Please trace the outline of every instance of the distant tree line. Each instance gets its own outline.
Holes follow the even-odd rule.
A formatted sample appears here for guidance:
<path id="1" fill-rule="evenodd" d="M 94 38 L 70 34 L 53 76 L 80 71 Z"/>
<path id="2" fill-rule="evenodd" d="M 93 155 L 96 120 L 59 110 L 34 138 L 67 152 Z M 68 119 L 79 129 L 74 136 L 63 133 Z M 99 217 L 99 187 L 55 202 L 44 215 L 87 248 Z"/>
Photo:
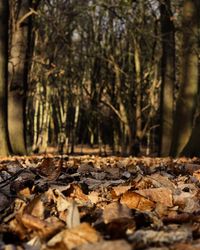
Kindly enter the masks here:
<path id="1" fill-rule="evenodd" d="M 200 156 L 200 148 L 199 68 L 200 22 L 200 4 L 198 0 L 46 0 L 10 0 L 0 2 L 0 155 L 17 154 L 21 155 L 33 152 L 45 153 L 49 146 L 57 146 L 60 153 L 66 152 L 73 153 L 76 144 L 83 144 L 98 145 L 101 151 L 104 145 L 109 145 L 113 153 L 119 153 L 123 155 L 138 155 L 140 148 L 145 148 L 145 154 L 155 153 L 162 156 Z"/>

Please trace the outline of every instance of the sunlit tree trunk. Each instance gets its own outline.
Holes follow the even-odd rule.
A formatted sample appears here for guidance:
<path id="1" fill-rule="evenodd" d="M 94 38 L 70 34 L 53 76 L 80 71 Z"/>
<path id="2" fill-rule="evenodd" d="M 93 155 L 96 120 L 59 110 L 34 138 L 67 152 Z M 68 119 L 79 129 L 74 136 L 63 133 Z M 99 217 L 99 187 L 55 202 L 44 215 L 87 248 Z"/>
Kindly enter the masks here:
<path id="1" fill-rule="evenodd" d="M 64 153 L 65 145 L 68 152 L 68 138 L 70 137 L 67 137 L 66 132 L 67 117 L 69 106 L 69 102 L 67 98 L 67 89 L 64 88 L 62 93 L 63 97 L 61 101 L 61 99 L 59 96 L 59 92 L 58 90 L 57 103 L 57 113 L 58 131 L 58 150 L 60 154 Z"/>
<path id="2" fill-rule="evenodd" d="M 8 2 L 6 1 L 0 1 L 0 156 L 5 156 L 9 154 L 8 138 L 7 129 L 7 73 L 8 55 L 8 51 L 7 47 L 8 43 Z"/>
<path id="3" fill-rule="evenodd" d="M 10 5 L 11 33 L 10 45 L 9 66 L 9 81 L 8 104 L 8 120 L 9 136 L 13 153 L 16 154 L 26 154 L 25 129 L 25 106 L 27 83 L 27 76 L 28 64 L 27 55 L 29 40 L 29 31 L 30 26 L 29 19 L 27 13 L 30 13 L 31 1 L 27 0 L 12 0 Z"/>
<path id="4" fill-rule="evenodd" d="M 194 116 L 197 103 L 198 83 L 199 78 L 198 75 L 198 56 L 197 52 L 198 48 L 198 41 L 197 37 L 198 27 L 198 8 L 197 8 L 199 0 L 184 0 L 183 17 L 183 21 L 182 25 L 183 31 L 182 60 L 181 65 L 180 90 L 178 98 L 177 103 L 174 121 L 174 128 L 172 145 L 171 152 L 172 156 L 179 156 L 188 142 L 190 138 L 192 131 L 194 123 Z"/>
<path id="5" fill-rule="evenodd" d="M 136 137 L 138 137 L 140 139 L 142 135 L 142 112 L 141 108 L 142 94 L 142 88 L 141 71 L 141 58 L 140 47 L 137 40 L 135 38 L 134 40 L 134 56 L 135 72 L 136 78 L 135 76 L 136 92 L 136 118 L 135 116 L 136 122 Z"/>
<path id="6" fill-rule="evenodd" d="M 171 5 L 170 0 L 166 0 L 160 4 L 161 22 L 162 49 L 162 55 L 161 76 L 162 80 L 161 85 L 161 105 L 160 109 L 161 117 L 161 134 L 160 151 L 160 155 L 164 156 L 168 156 L 170 152 L 171 143 L 172 139 L 173 119 L 174 88 L 175 78 L 175 49 L 174 28 L 171 10 Z"/>
<path id="7" fill-rule="evenodd" d="M 200 157 L 200 139 L 199 141 L 200 135 L 200 92 L 198 89 L 198 104 L 196 109 L 194 126 L 192 130 L 192 134 L 189 141 L 184 148 L 182 152 L 182 156 L 183 155 L 190 157 L 196 156 Z M 196 5 L 197 13 L 199 13 L 200 11 L 200 2 L 198 1 L 196 1 Z M 200 18 L 198 15 L 198 38 L 200 35 Z M 196 51 L 198 54 L 198 59 L 200 55 L 200 46 L 198 46 L 198 50 Z M 200 83 L 200 79 L 198 76 L 198 83 Z M 199 72 L 198 70 L 198 74 L 199 76 Z"/>
<path id="8" fill-rule="evenodd" d="M 78 95 L 76 102 L 75 111 L 74 119 L 74 123 L 72 131 L 72 136 L 71 149 L 71 153 L 74 153 L 74 147 L 76 143 L 76 135 L 78 124 L 79 115 L 80 111 L 80 100 Z"/>
<path id="9" fill-rule="evenodd" d="M 50 124 L 51 112 L 50 95 L 50 86 L 47 85 L 45 91 L 45 99 L 43 105 L 43 111 L 41 116 L 40 114 L 40 119 L 41 119 L 40 123 L 42 123 L 41 130 L 38 141 L 39 143 L 39 152 L 42 153 L 46 152 L 47 151 L 48 143 L 49 128 Z"/>

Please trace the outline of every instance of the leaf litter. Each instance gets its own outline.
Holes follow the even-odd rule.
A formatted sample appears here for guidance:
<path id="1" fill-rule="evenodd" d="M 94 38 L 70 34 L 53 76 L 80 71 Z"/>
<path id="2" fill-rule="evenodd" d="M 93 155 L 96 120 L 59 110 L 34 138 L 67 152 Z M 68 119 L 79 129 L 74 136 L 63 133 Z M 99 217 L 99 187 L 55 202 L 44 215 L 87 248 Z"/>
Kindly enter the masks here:
<path id="1" fill-rule="evenodd" d="M 110 250 L 114 249 L 129 250 L 165 250 L 200 249 L 200 161 L 197 157 L 192 159 L 182 158 L 177 159 L 165 158 L 154 158 L 144 157 L 138 158 L 128 157 L 67 156 L 44 155 L 40 156 L 0 158 L 0 249 L 20 249 L 35 250 L 39 249 L 78 250 Z"/>

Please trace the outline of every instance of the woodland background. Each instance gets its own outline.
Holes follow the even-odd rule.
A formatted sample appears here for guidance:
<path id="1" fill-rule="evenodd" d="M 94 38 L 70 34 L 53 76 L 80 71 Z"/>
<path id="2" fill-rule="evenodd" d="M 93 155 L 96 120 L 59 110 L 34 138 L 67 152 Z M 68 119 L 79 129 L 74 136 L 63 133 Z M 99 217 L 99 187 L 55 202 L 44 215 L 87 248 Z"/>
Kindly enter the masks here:
<path id="1" fill-rule="evenodd" d="M 9 154 L 22 155 L 33 152 L 45 153 L 50 145 L 56 148 L 61 153 L 73 153 L 77 145 L 83 144 L 98 145 L 100 153 L 104 151 L 106 145 L 113 154 L 130 155 L 137 155 L 141 152 L 147 155 L 154 154 L 164 156 L 199 156 L 200 152 L 199 75 L 199 46 L 200 2 L 196 0 L 79 0 L 12 0 L 0 2 L 0 155 L 4 156 Z"/>

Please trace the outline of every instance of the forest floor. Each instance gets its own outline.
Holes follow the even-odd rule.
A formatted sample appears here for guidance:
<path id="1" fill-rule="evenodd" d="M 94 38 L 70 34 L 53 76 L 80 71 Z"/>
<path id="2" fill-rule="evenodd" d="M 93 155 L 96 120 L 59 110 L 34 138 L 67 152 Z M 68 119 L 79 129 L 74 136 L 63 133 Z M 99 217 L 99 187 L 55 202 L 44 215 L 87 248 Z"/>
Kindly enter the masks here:
<path id="1" fill-rule="evenodd" d="M 104 157 L 85 155 L 80 156 L 54 155 L 0 158 L 0 249 L 19 249 L 35 250 L 39 249 L 76 250 L 143 250 L 200 250 L 200 159 L 196 158 L 190 159 L 185 158 L 173 159 L 169 158 L 131 157 L 118 157 L 114 156 Z"/>

